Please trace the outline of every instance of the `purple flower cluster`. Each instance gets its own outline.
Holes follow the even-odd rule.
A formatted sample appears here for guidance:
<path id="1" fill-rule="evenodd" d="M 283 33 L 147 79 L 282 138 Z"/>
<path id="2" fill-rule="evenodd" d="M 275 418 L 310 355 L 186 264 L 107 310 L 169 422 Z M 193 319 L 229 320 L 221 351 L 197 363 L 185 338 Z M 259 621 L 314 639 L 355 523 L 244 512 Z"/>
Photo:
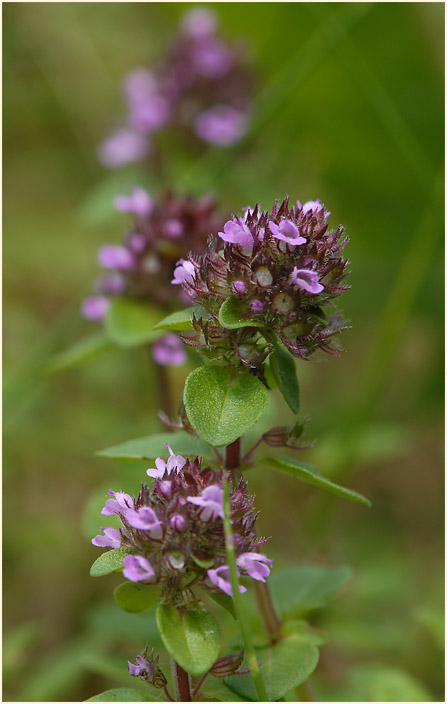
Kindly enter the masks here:
<path id="1" fill-rule="evenodd" d="M 210 238 L 207 251 L 201 256 L 192 255 L 175 270 L 174 283 L 181 283 L 185 292 L 205 309 L 208 318 L 194 321 L 195 330 L 181 335 L 186 344 L 207 348 L 211 355 L 250 368 L 261 367 L 271 350 L 272 336 L 276 335 L 294 356 L 306 359 L 319 348 L 334 355 L 337 351 L 331 344 L 331 339 L 346 326 L 336 311 L 328 318 L 323 309 L 346 290 L 347 262 L 341 255 L 348 240 L 341 226 L 334 230 L 328 230 L 328 218 L 330 214 L 318 200 L 291 206 L 287 197 L 281 204 L 275 201 L 271 212 L 247 208 L 243 216 L 233 216 L 218 233 L 220 239 Z M 238 329 L 226 329 L 219 321 L 220 307 L 232 297 L 232 309 L 238 316 Z"/>
<path id="2" fill-rule="evenodd" d="M 189 460 L 174 454 L 169 446 L 170 456 L 167 460 L 156 458 L 155 467 L 147 470 L 147 475 L 155 480 L 151 491 L 144 483 L 136 500 L 126 493 L 111 491 L 102 512 L 106 516 L 118 514 L 123 524 L 120 530 L 105 527 L 101 529 L 104 534 L 95 537 L 91 542 L 98 547 L 125 548 L 129 551 L 124 560 L 123 575 L 130 581 L 159 585 L 161 601 L 179 606 L 193 599 L 191 589 L 196 583 L 212 590 L 220 589 L 231 596 L 232 592 L 226 558 L 223 522 L 223 470 L 217 471 L 202 466 L 199 459 Z M 230 508 L 238 570 L 240 575 L 247 575 L 264 583 L 269 574 L 272 561 L 255 550 L 266 541 L 258 540 L 254 531 L 256 516 L 253 510 L 253 497 L 248 496 L 246 483 L 242 480 L 230 495 Z M 244 593 L 247 589 L 241 585 L 239 590 Z"/>
<path id="3" fill-rule="evenodd" d="M 108 168 L 119 168 L 133 162 L 142 160 L 150 154 L 152 137 L 157 132 L 171 125 L 193 132 L 199 140 L 225 148 L 240 140 L 248 126 L 250 100 L 249 94 L 250 82 L 244 66 L 240 47 L 225 42 L 219 37 L 217 16 L 209 9 L 198 7 L 188 11 L 184 16 L 178 34 L 173 38 L 165 58 L 151 71 L 144 68 L 136 69 L 126 77 L 123 83 L 123 90 L 126 106 L 126 124 L 112 132 L 100 145 L 98 153 L 101 163 Z"/>

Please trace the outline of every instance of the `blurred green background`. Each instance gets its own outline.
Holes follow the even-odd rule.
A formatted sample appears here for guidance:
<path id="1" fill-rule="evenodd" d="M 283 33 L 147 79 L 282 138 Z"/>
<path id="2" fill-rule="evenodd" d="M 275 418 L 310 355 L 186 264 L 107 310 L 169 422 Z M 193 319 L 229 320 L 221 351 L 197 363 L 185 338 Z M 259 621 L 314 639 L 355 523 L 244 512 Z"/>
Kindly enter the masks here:
<path id="1" fill-rule="evenodd" d="M 250 473 L 263 534 L 272 535 L 268 550 L 278 564 L 352 564 L 355 576 L 331 605 L 312 620 L 330 633 L 312 684 L 319 700 L 443 700 L 443 205 L 443 3 L 215 3 L 226 37 L 247 37 L 258 78 L 253 128 L 245 143 L 228 151 L 210 149 L 194 162 L 180 145 L 170 145 L 169 181 L 180 192 L 213 190 L 228 212 L 259 201 L 266 208 L 286 194 L 304 201 L 320 197 L 332 213 L 331 224 L 344 223 L 350 236 L 351 290 L 340 302 L 353 328 L 344 334 L 342 358 L 297 363 L 302 389 L 302 413 L 311 416 L 305 437 L 319 442 L 301 455 L 324 473 L 369 496 L 373 509 L 318 495 L 318 491 L 261 468 Z M 125 73 L 157 56 L 189 3 L 8 3 L 3 5 L 4 135 L 4 700 L 80 700 L 112 686 L 131 686 L 125 667 L 150 637 L 151 625 L 119 612 L 112 599 L 113 577 L 95 580 L 87 573 L 98 552 L 89 542 L 96 503 L 92 491 L 102 495 L 137 470 L 93 457 L 95 450 L 159 429 L 145 350 L 117 352 L 66 373 L 47 375 L 44 368 L 54 354 L 91 332 L 93 325 L 79 320 L 78 309 L 96 273 L 96 250 L 103 241 L 119 243 L 126 219 L 112 210 L 111 197 L 140 177 L 133 169 L 110 175 L 95 161 L 98 142 L 117 121 L 122 110 L 119 84 Z M 292 419 L 278 397 L 271 415 L 272 424 Z M 173 371 L 177 401 L 188 369 Z M 155 195 L 161 187 L 153 177 L 148 180 Z"/>

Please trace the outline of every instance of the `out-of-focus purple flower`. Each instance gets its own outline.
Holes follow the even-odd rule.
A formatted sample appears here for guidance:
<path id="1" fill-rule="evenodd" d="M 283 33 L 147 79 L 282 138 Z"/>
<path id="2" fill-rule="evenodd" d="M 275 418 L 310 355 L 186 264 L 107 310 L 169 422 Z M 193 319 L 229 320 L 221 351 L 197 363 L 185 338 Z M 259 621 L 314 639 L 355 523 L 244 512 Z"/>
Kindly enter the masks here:
<path id="1" fill-rule="evenodd" d="M 205 111 L 198 115 L 195 121 L 195 129 L 197 136 L 205 142 L 224 147 L 233 145 L 241 139 L 245 133 L 247 128 L 247 116 L 239 110 L 228 105 L 217 105 Z"/>
<path id="2" fill-rule="evenodd" d="M 110 490 L 107 495 L 112 495 L 116 498 L 112 499 L 108 499 L 105 504 L 105 507 L 101 511 L 102 515 L 124 514 L 130 508 L 134 508 L 134 503 L 132 497 L 128 494 L 121 492 L 117 492 Z"/>
<path id="3" fill-rule="evenodd" d="M 236 561 L 239 568 L 246 571 L 250 577 L 256 580 L 264 582 L 270 573 L 270 565 L 274 564 L 272 560 L 261 554 L 253 552 L 248 552 L 240 555 Z"/>
<path id="4" fill-rule="evenodd" d="M 149 532 L 152 538 L 157 540 L 162 537 L 162 531 L 161 527 L 162 525 L 155 512 L 151 507 L 143 506 L 136 510 L 132 509 L 128 509 L 125 514 L 125 518 L 129 525 L 140 530 L 144 530 Z"/>
<path id="5" fill-rule="evenodd" d="M 155 571 L 152 565 L 147 558 L 139 555 L 126 555 L 123 564 L 124 564 L 123 575 L 132 582 L 149 581 L 155 577 Z"/>
<path id="6" fill-rule="evenodd" d="M 110 527 L 101 527 L 100 529 L 104 534 L 103 536 L 99 535 L 92 539 L 92 544 L 99 547 L 109 547 L 115 549 L 120 547 L 121 543 L 121 536 L 120 531 Z"/>
<path id="7" fill-rule="evenodd" d="M 292 282 L 302 289 L 312 294 L 317 294 L 324 290 L 324 286 L 319 283 L 319 277 L 317 272 L 306 269 L 299 269 L 295 266 L 291 274 L 291 278 Z"/>
<path id="8" fill-rule="evenodd" d="M 99 277 L 96 282 L 96 289 L 105 295 L 118 295 L 122 293 L 126 290 L 126 282 L 124 278 L 120 273 L 115 272 L 113 273 Z"/>
<path id="9" fill-rule="evenodd" d="M 125 247 L 121 245 L 116 245 L 106 244 L 101 247 L 98 253 L 98 263 L 105 268 L 115 269 L 124 271 L 129 270 L 134 266 L 134 258 L 131 252 Z"/>
<path id="10" fill-rule="evenodd" d="M 163 228 L 164 234 L 170 239 L 177 239 L 181 237 L 184 233 L 184 229 L 183 225 L 180 220 L 176 219 L 170 219 L 165 222 Z"/>
<path id="11" fill-rule="evenodd" d="M 253 247 L 253 237 L 248 227 L 241 218 L 235 218 L 226 222 L 224 226 L 224 232 L 218 232 L 219 236 L 225 241 L 234 244 L 240 245 L 251 252 Z"/>
<path id="12" fill-rule="evenodd" d="M 184 35 L 191 39 L 198 40 L 204 39 L 212 36 L 215 34 L 218 24 L 216 13 L 207 8 L 201 7 L 194 7 L 185 13 L 182 18 L 181 28 Z"/>
<path id="13" fill-rule="evenodd" d="M 192 48 L 192 61 L 195 71 L 201 75 L 209 79 L 218 79 L 222 78 L 228 73 L 232 66 L 234 58 L 231 50 L 221 42 L 213 38 L 206 41 L 202 41 Z"/>
<path id="14" fill-rule="evenodd" d="M 174 277 L 171 283 L 174 284 L 182 284 L 186 281 L 193 282 L 195 278 L 195 270 L 194 266 L 192 262 L 185 260 L 181 259 L 177 261 L 177 266 L 174 271 Z"/>
<path id="15" fill-rule="evenodd" d="M 306 238 L 301 236 L 297 227 L 290 219 L 282 219 L 279 225 L 271 221 L 269 223 L 269 228 L 274 238 L 279 240 L 284 241 L 290 245 L 298 245 L 306 243 Z"/>
<path id="16" fill-rule="evenodd" d="M 216 569 L 208 569 L 207 573 L 211 583 L 218 587 L 227 594 L 231 597 L 233 596 L 232 585 L 231 587 L 229 567 L 226 565 L 222 565 Z M 240 593 L 244 593 L 248 590 L 243 585 L 239 585 L 239 589 Z"/>
<path id="17" fill-rule="evenodd" d="M 205 522 L 212 521 L 218 518 L 224 519 L 223 500 L 223 488 L 219 485 L 211 485 L 204 489 L 200 496 L 188 496 L 187 501 L 202 508 L 199 515 L 201 520 Z"/>
<path id="18" fill-rule="evenodd" d="M 139 132 L 143 134 L 149 134 L 163 127 L 169 122 L 171 115 L 171 107 L 169 101 L 165 98 L 159 95 L 153 95 L 145 101 L 132 106 L 130 110 L 129 120 L 132 126 Z"/>
<path id="19" fill-rule="evenodd" d="M 100 162 L 108 168 L 120 168 L 128 164 L 142 160 L 148 155 L 150 148 L 147 138 L 126 129 L 118 129 L 106 138 L 100 145 L 98 151 L 98 157 Z"/>
<path id="20" fill-rule="evenodd" d="M 180 338 L 175 333 L 169 333 L 164 336 L 153 343 L 152 348 L 152 355 L 157 364 L 164 366 L 180 366 L 186 362 L 187 356 L 184 346 Z"/>
<path id="21" fill-rule="evenodd" d="M 93 296 L 85 299 L 82 303 L 81 310 L 81 314 L 85 319 L 99 322 L 103 320 L 110 306 L 110 302 L 105 296 Z"/>
<path id="22" fill-rule="evenodd" d="M 155 459 L 156 469 L 147 468 L 147 475 L 154 478 L 159 478 L 163 477 L 165 473 L 170 474 L 173 472 L 179 473 L 186 463 L 186 459 L 179 455 L 174 454 L 169 444 L 166 445 L 170 453 L 170 456 L 166 462 L 161 458 Z"/>
<path id="23" fill-rule="evenodd" d="M 115 197 L 114 202 L 115 207 L 119 212 L 131 213 L 137 216 L 142 217 L 149 216 L 153 209 L 153 200 L 147 191 L 140 187 L 135 187 L 130 196 L 119 195 Z"/>
<path id="24" fill-rule="evenodd" d="M 302 210 L 304 214 L 311 212 L 316 213 L 323 210 L 324 206 L 321 203 L 320 197 L 315 200 L 308 201 L 303 204 L 298 200 L 297 203 L 297 207 Z M 324 214 L 325 219 L 329 217 L 331 211 L 325 211 Z"/>

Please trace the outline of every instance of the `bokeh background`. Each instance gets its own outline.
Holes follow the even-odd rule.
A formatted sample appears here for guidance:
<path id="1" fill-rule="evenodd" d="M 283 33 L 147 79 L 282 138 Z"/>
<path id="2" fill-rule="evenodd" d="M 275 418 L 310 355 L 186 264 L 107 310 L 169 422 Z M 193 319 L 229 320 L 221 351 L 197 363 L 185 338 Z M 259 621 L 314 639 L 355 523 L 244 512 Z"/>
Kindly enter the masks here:
<path id="1" fill-rule="evenodd" d="M 224 210 L 233 211 L 259 200 L 264 207 L 287 194 L 304 202 L 319 196 L 332 212 L 331 223 L 348 226 L 352 289 L 342 301 L 353 328 L 345 334 L 343 357 L 297 364 L 302 390 L 302 413 L 310 417 L 305 437 L 319 442 L 301 456 L 325 474 L 367 495 L 374 504 L 370 511 L 260 468 L 251 473 L 263 533 L 273 536 L 268 550 L 278 564 L 351 564 L 355 575 L 336 600 L 312 620 L 330 633 L 312 684 L 319 700 L 443 700 L 443 163 L 443 3 L 220 3 L 215 5 L 226 37 L 244 37 L 251 48 L 251 60 L 258 77 L 253 126 L 245 142 L 229 150 L 210 149 L 194 162 L 178 145 L 170 147 L 169 181 L 180 192 L 214 190 Z M 130 686 L 125 662 L 139 652 L 152 629 L 149 622 L 120 613 L 111 595 L 114 578 L 90 579 L 89 566 L 99 553 L 90 544 L 99 494 L 128 480 L 138 470 L 93 457 L 97 449 L 159 430 L 147 356 L 144 350 L 119 351 L 62 374 L 47 374 L 49 359 L 90 332 L 93 325 L 79 319 L 79 306 L 96 272 L 96 250 L 103 241 L 119 243 L 125 219 L 111 208 L 112 197 L 139 177 L 132 169 L 110 175 L 96 161 L 96 147 L 122 111 L 119 83 L 127 72 L 157 57 L 189 3 L 8 3 L 3 5 L 4 135 L 4 640 L 4 701 L 80 700 L 112 686 Z M 179 400 L 187 366 L 173 371 L 174 395 Z M 277 397 L 271 420 L 289 421 L 289 412 Z M 161 186 L 150 176 L 154 195 Z"/>

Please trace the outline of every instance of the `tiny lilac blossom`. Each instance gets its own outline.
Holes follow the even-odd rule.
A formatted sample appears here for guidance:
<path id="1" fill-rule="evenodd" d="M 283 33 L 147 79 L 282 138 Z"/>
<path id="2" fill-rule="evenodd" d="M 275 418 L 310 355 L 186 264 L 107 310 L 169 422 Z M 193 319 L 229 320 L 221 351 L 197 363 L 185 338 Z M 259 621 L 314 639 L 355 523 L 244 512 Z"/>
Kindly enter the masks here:
<path id="1" fill-rule="evenodd" d="M 198 40 L 206 38 L 214 35 L 217 28 L 217 18 L 215 13 L 207 8 L 200 7 L 194 7 L 183 15 L 181 25 L 182 32 L 191 39 Z"/>
<path id="2" fill-rule="evenodd" d="M 162 536 L 161 524 L 155 512 L 151 507 L 143 506 L 136 510 L 132 509 L 128 509 L 125 514 L 125 518 L 129 525 L 140 530 L 145 530 L 149 532 L 152 538 L 159 540 Z"/>
<path id="3" fill-rule="evenodd" d="M 306 238 L 301 236 L 297 227 L 290 219 L 282 219 L 279 225 L 278 225 L 272 221 L 269 222 L 270 231 L 275 239 L 284 241 L 290 245 L 298 245 L 306 243 Z"/>
<path id="4" fill-rule="evenodd" d="M 228 595 L 231 597 L 233 596 L 232 585 L 231 587 L 229 567 L 226 565 L 222 565 L 216 569 L 208 569 L 207 573 L 211 583 L 218 587 Z M 239 589 L 240 593 L 244 593 L 248 590 L 243 585 L 239 585 Z"/>
<path id="5" fill-rule="evenodd" d="M 136 665 L 128 661 L 128 670 L 130 675 L 137 677 L 147 673 L 151 678 L 153 675 L 153 668 L 151 664 L 141 656 L 136 656 L 136 660 L 138 664 Z"/>
<path id="6" fill-rule="evenodd" d="M 144 159 L 149 154 L 149 144 L 146 138 L 131 131 L 126 129 L 119 129 L 114 132 L 105 139 L 100 145 L 98 151 L 99 160 L 105 167 L 112 168 L 120 168 L 128 164 Z"/>
<path id="7" fill-rule="evenodd" d="M 161 458 L 155 459 L 156 469 L 147 468 L 147 475 L 154 478 L 159 478 L 163 477 L 165 473 L 170 474 L 174 471 L 178 473 L 181 471 L 186 463 L 186 459 L 179 455 L 174 454 L 170 446 L 167 442 L 166 445 L 170 453 L 170 456 L 166 462 Z"/>
<path id="8" fill-rule="evenodd" d="M 212 521 L 216 518 L 224 519 L 223 500 L 223 488 L 219 485 L 211 485 L 204 489 L 200 496 L 196 497 L 190 496 L 187 497 L 187 501 L 203 508 L 200 513 L 200 519 L 205 522 Z"/>
<path id="9" fill-rule="evenodd" d="M 199 114 L 195 121 L 195 131 L 198 137 L 204 141 L 222 147 L 228 147 L 234 144 L 240 140 L 246 132 L 248 123 L 246 114 L 232 107 L 224 105 L 218 105 L 207 110 Z"/>
<path id="10" fill-rule="evenodd" d="M 110 306 L 110 302 L 105 296 L 93 296 L 85 299 L 82 304 L 81 309 L 82 318 L 83 317 L 88 320 L 99 322 L 103 320 Z"/>
<path id="11" fill-rule="evenodd" d="M 152 348 L 152 355 L 157 364 L 164 366 L 180 366 L 186 362 L 187 356 L 184 346 L 180 338 L 175 333 L 169 333 L 164 336 L 153 343 Z"/>
<path id="12" fill-rule="evenodd" d="M 101 527 L 100 530 L 104 532 L 104 536 L 98 535 L 91 541 L 93 545 L 100 547 L 109 547 L 115 549 L 120 547 L 121 543 L 121 536 L 120 531 L 110 527 Z"/>
<path id="13" fill-rule="evenodd" d="M 165 236 L 171 239 L 177 239 L 181 237 L 184 233 L 184 229 L 183 225 L 180 220 L 174 218 L 166 220 L 163 227 L 164 232 Z"/>
<path id="14" fill-rule="evenodd" d="M 218 232 L 219 236 L 226 242 L 239 245 L 252 252 L 253 246 L 253 237 L 249 229 L 245 223 L 241 218 L 236 218 L 226 222 L 224 226 L 224 232 Z"/>
<path id="15" fill-rule="evenodd" d="M 171 283 L 174 284 L 182 284 L 186 281 L 193 283 L 195 276 L 195 270 L 194 266 L 192 262 L 185 260 L 181 259 L 177 261 L 177 266 L 174 271 L 174 277 Z"/>
<path id="16" fill-rule="evenodd" d="M 134 503 L 132 497 L 128 494 L 121 492 L 115 492 L 111 489 L 107 494 L 112 495 L 116 498 L 107 500 L 104 507 L 101 512 L 104 515 L 123 514 L 130 508 L 134 508 Z"/>
<path id="17" fill-rule="evenodd" d="M 305 215 L 309 212 L 315 212 L 316 213 L 322 210 L 324 206 L 321 203 L 320 197 L 315 200 L 308 201 L 303 204 L 298 200 L 297 203 L 298 208 L 302 210 Z M 324 216 L 326 218 L 331 214 L 330 211 L 325 211 Z"/>
<path id="18" fill-rule="evenodd" d="M 238 568 L 245 570 L 251 578 L 259 581 L 266 582 L 265 578 L 269 576 L 270 572 L 270 568 L 269 565 L 273 564 L 272 560 L 261 554 L 253 552 L 248 552 L 240 555 L 236 560 Z"/>
<path id="19" fill-rule="evenodd" d="M 153 200 L 147 191 L 140 187 L 136 187 L 129 196 L 121 195 L 116 196 L 114 203 L 115 208 L 120 212 L 129 213 L 142 217 L 150 215 L 154 207 Z"/>
<path id="20" fill-rule="evenodd" d="M 195 71 L 200 75 L 208 79 L 220 79 L 228 73 L 233 63 L 233 53 L 221 42 L 213 38 L 206 41 L 203 41 L 194 46 L 191 53 L 192 64 Z M 217 106 L 211 110 L 223 107 L 228 106 Z"/>
<path id="21" fill-rule="evenodd" d="M 114 245 L 106 244 L 101 247 L 98 253 L 98 263 L 105 268 L 115 269 L 124 271 L 132 268 L 134 264 L 134 259 L 132 253 L 125 247 L 121 245 Z"/>
<path id="22" fill-rule="evenodd" d="M 148 559 L 139 555 L 126 555 L 123 564 L 124 564 L 123 575 L 131 581 L 135 582 L 151 580 L 155 575 L 154 569 Z"/>
<path id="23" fill-rule="evenodd" d="M 324 286 L 319 283 L 319 277 L 317 272 L 306 269 L 299 269 L 295 266 L 291 274 L 291 279 L 294 284 L 312 294 L 317 294 L 324 290 Z"/>
<path id="24" fill-rule="evenodd" d="M 98 278 L 95 284 L 96 289 L 101 293 L 105 295 L 119 295 L 126 290 L 126 282 L 124 278 L 119 272 L 114 272 L 107 275 Z"/>

